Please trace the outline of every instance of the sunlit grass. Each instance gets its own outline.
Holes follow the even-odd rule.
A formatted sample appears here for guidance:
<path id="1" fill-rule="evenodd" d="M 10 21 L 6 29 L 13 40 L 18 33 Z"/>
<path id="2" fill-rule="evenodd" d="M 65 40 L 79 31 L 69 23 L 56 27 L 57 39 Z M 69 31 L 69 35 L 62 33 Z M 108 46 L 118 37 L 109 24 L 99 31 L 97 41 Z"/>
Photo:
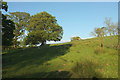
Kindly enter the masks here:
<path id="1" fill-rule="evenodd" d="M 118 53 L 116 47 L 118 40 L 118 38 L 114 36 L 112 37 L 109 36 L 104 38 L 104 44 L 105 52 L 99 52 L 99 54 L 95 54 L 95 49 L 98 45 L 99 47 L 99 40 L 96 38 L 83 40 L 77 41 L 67 42 L 69 43 L 56 44 L 46 45 L 39 48 L 36 47 L 32 48 L 26 48 L 25 50 L 19 49 L 8 51 L 4 54 L 3 55 L 3 78 L 91 78 L 95 77 L 100 78 L 117 78 L 118 76 Z"/>

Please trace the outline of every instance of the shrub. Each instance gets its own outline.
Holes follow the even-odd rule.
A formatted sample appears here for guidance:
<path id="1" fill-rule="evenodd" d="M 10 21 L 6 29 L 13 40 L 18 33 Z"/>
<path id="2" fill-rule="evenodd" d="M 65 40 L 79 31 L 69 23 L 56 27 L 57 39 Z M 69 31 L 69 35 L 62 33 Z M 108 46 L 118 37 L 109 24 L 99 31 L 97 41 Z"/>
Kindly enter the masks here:
<path id="1" fill-rule="evenodd" d="M 71 70 L 72 74 L 75 78 L 87 78 L 100 77 L 102 76 L 100 72 L 96 71 L 97 68 L 101 68 L 99 64 L 97 62 L 90 60 L 84 60 L 86 61 L 76 62 L 76 63 Z"/>
<path id="2" fill-rule="evenodd" d="M 97 54 L 101 53 L 105 53 L 105 48 L 101 47 L 97 47 L 94 49 L 94 53 Z"/>
<path id="3" fill-rule="evenodd" d="M 120 45 L 118 43 L 116 46 L 115 44 L 113 48 L 117 50 L 120 50 Z"/>
<path id="4" fill-rule="evenodd" d="M 80 37 L 72 37 L 71 40 L 72 41 L 80 40 Z"/>

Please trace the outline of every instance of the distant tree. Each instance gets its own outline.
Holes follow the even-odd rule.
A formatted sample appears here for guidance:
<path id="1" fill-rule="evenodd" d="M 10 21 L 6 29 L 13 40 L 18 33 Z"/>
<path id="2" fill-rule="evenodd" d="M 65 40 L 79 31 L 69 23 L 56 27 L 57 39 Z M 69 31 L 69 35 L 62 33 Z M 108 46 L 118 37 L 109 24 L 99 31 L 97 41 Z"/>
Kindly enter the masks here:
<path id="1" fill-rule="evenodd" d="M 113 23 L 111 25 L 111 30 L 113 31 L 111 31 L 113 35 L 115 35 L 117 27 L 117 25 Z"/>
<path id="2" fill-rule="evenodd" d="M 15 26 L 14 22 L 8 19 L 7 18 L 3 13 L 2 15 L 2 19 L 1 17 L 2 21 L 2 32 L 1 30 L 2 34 L 2 46 L 9 46 L 13 44 L 13 40 L 14 36 L 13 32 L 15 28 Z M 7 7 L 7 2 L 2 2 L 2 9 L 6 11 L 7 11 L 8 5 Z"/>
<path id="3" fill-rule="evenodd" d="M 28 32 L 29 32 L 27 37 L 26 38 L 26 44 L 35 44 L 33 45 L 41 43 L 41 45 L 43 45 L 47 42 L 45 41 L 60 41 L 62 39 L 63 31 L 62 27 L 57 24 L 57 19 L 56 21 L 55 17 L 44 11 L 45 12 L 42 12 L 32 16 L 30 19 L 30 23 L 28 27 L 27 28 Z"/>
<path id="4" fill-rule="evenodd" d="M 120 30 L 118 26 L 116 29 L 116 35 L 118 35 Z"/>
<path id="5" fill-rule="evenodd" d="M 112 33 L 112 29 L 111 25 L 112 27 L 111 22 L 111 18 L 107 18 L 106 16 L 105 20 L 104 24 L 105 23 L 107 28 L 110 35 L 111 37 Z"/>
<path id="6" fill-rule="evenodd" d="M 100 46 L 103 47 L 104 47 L 104 39 L 103 41 L 106 30 L 106 28 L 104 27 L 101 28 L 94 28 L 94 32 L 91 32 L 92 35 L 96 37 L 98 37 Z"/>
<path id="7" fill-rule="evenodd" d="M 118 35 L 119 31 L 119 27 L 117 22 L 116 24 L 116 28 L 115 32 L 116 30 L 116 35 Z"/>
<path id="8" fill-rule="evenodd" d="M 73 37 L 72 36 L 71 41 L 80 40 L 80 37 Z"/>
<path id="9" fill-rule="evenodd" d="M 101 47 L 105 48 L 104 47 L 104 36 L 107 36 L 107 28 L 106 27 L 102 27 L 101 29 L 102 31 L 101 35 L 102 33 L 101 40 Z"/>
<path id="10" fill-rule="evenodd" d="M 107 36 L 107 28 L 106 27 L 102 27 L 101 30 L 102 32 L 101 33 L 102 37 Z"/>
<path id="11" fill-rule="evenodd" d="M 94 32 L 91 32 L 92 35 L 97 37 L 101 37 L 102 35 L 102 29 L 100 28 L 94 28 Z"/>
<path id="12" fill-rule="evenodd" d="M 8 18 L 13 20 L 14 24 L 15 22 L 15 26 L 14 35 L 15 35 L 14 40 L 14 47 L 16 48 L 17 47 L 17 43 L 19 43 L 17 41 L 19 40 L 17 39 L 22 39 L 22 42 L 25 37 L 24 33 L 25 35 L 25 31 L 27 27 L 29 22 L 30 14 L 25 12 L 10 12 L 9 14 L 11 15 L 7 15 Z"/>
<path id="13" fill-rule="evenodd" d="M 101 46 L 102 47 L 104 47 L 104 36 L 107 36 L 107 33 L 109 33 L 111 37 L 112 33 L 114 36 L 116 32 L 118 35 L 118 31 L 119 31 L 117 26 L 119 25 L 117 24 L 113 24 L 115 23 L 111 22 L 111 18 L 105 18 L 105 22 L 104 22 L 106 25 L 106 27 L 96 28 L 95 27 L 93 32 L 90 33 L 94 36 L 99 37 L 98 39 L 99 39 Z"/>

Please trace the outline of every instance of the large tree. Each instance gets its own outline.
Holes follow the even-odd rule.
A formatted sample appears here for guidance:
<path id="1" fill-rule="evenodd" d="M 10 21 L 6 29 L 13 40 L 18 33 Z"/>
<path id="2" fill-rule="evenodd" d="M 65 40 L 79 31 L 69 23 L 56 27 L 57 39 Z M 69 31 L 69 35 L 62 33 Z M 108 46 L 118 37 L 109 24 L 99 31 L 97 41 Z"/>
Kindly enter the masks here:
<path id="1" fill-rule="evenodd" d="M 22 39 L 22 41 L 24 37 L 25 39 L 25 31 L 28 25 L 29 20 L 30 16 L 30 14 L 25 12 L 10 12 L 9 14 L 11 15 L 7 15 L 8 18 L 13 20 L 15 24 L 15 28 L 14 33 L 15 37 L 14 38 L 14 47 L 17 47 L 18 39 Z"/>
<path id="2" fill-rule="evenodd" d="M 37 44 L 41 43 L 41 45 L 43 45 L 47 42 L 45 41 L 60 41 L 62 39 L 63 31 L 62 27 L 57 24 L 57 21 L 55 17 L 44 11 L 45 12 L 42 12 L 32 16 L 30 19 L 29 26 L 28 25 L 27 29 L 29 32 L 27 37 L 26 38 L 26 43 L 29 44 Z"/>
<path id="3" fill-rule="evenodd" d="M 13 44 L 13 40 L 14 36 L 13 32 L 15 28 L 15 26 L 14 22 L 8 19 L 7 18 L 3 13 L 2 15 L 2 19 L 1 17 L 2 21 L 2 46 L 9 46 Z M 7 7 L 7 2 L 2 2 L 2 9 L 6 11 L 7 11 L 8 5 Z"/>
<path id="4" fill-rule="evenodd" d="M 13 21 L 7 19 L 6 16 L 5 17 L 2 13 L 2 27 L 3 25 L 2 32 L 2 45 L 5 46 L 9 46 L 13 44 L 13 41 L 12 43 L 14 36 L 13 32 L 15 28 L 15 23 L 14 25 Z"/>

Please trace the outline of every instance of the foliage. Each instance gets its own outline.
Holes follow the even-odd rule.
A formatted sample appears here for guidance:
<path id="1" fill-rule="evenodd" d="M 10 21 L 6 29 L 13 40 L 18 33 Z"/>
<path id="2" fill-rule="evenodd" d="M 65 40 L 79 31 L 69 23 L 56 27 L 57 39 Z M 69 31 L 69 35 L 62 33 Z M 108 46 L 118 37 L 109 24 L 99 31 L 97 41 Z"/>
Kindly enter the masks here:
<path id="1" fill-rule="evenodd" d="M 104 47 L 104 36 L 107 36 L 108 32 L 111 37 L 112 35 L 115 36 L 115 34 L 118 35 L 118 24 L 113 24 L 115 23 L 111 22 L 111 18 L 105 18 L 105 22 L 104 22 L 106 25 L 106 27 L 96 28 L 95 27 L 94 32 L 91 32 L 92 35 L 97 37 L 101 37 L 99 38 L 100 44 L 102 44 L 103 49 Z M 98 49 L 97 48 L 97 50 L 98 50 Z"/>
<path id="2" fill-rule="evenodd" d="M 12 40 L 13 41 L 14 36 L 13 32 L 15 28 L 15 26 L 14 22 L 8 19 L 7 18 L 3 13 L 2 15 L 2 46 L 4 46 L 4 47 L 12 45 L 13 44 Z M 2 10 L 3 8 L 6 12 L 8 7 L 7 5 L 7 2 L 2 2 Z"/>
<path id="3" fill-rule="evenodd" d="M 7 12 L 8 7 L 7 2 L 2 1 L 2 9 L 6 11 Z"/>
<path id="4" fill-rule="evenodd" d="M 80 40 L 80 37 L 73 37 L 72 36 L 71 41 Z"/>
<path id="5" fill-rule="evenodd" d="M 111 32 L 114 36 L 115 34 L 118 35 L 118 29 L 117 31 L 118 25 L 119 24 L 116 24 L 112 23 L 111 25 L 111 29 L 112 31 Z"/>
<path id="6" fill-rule="evenodd" d="M 91 32 L 91 34 L 97 37 L 102 37 L 103 33 L 102 35 L 103 31 L 102 28 L 94 28 L 94 32 Z"/>
<path id="7" fill-rule="evenodd" d="M 108 32 L 110 36 L 114 35 L 118 35 L 118 23 L 114 24 L 116 23 L 111 22 L 111 18 L 107 18 L 106 16 L 104 23 L 106 24 L 106 27 L 96 28 L 95 28 L 93 32 L 91 32 L 92 35 L 98 37 L 102 37 L 107 36 Z"/>
<path id="8" fill-rule="evenodd" d="M 118 26 L 118 23 L 114 24 L 116 23 L 111 22 L 112 19 L 109 17 L 108 19 L 106 16 L 105 20 L 104 24 L 105 23 L 110 36 L 113 35 L 117 34 L 118 36 L 118 28 L 117 30 Z"/>
<path id="9" fill-rule="evenodd" d="M 14 25 L 13 21 L 7 19 L 6 16 L 2 14 L 2 27 L 3 25 L 2 32 L 2 45 L 5 46 L 9 46 L 13 44 L 12 42 L 14 37 L 14 36 L 13 32 L 15 28 L 15 23 Z"/>
<path id="10" fill-rule="evenodd" d="M 60 41 L 62 39 L 63 31 L 62 27 L 57 24 L 57 19 L 56 21 L 55 17 L 44 11 L 45 12 L 38 13 L 40 14 L 33 15 L 30 19 L 30 23 L 28 27 L 27 28 L 28 32 L 29 31 L 27 38 L 26 36 L 26 44 L 35 44 L 33 45 L 41 43 L 43 46 L 46 42 L 47 41 Z"/>
<path id="11" fill-rule="evenodd" d="M 8 18 L 12 20 L 15 24 L 15 28 L 14 33 L 15 37 L 14 38 L 14 46 L 17 47 L 18 39 L 22 39 L 22 41 L 25 37 L 25 33 L 26 27 L 27 27 L 29 22 L 30 14 L 25 12 L 10 12 L 9 14 L 11 15 L 7 15 Z"/>
<path id="12" fill-rule="evenodd" d="M 104 24 L 105 23 L 106 24 L 108 31 L 111 37 L 112 33 L 111 22 L 112 24 L 111 19 L 112 18 L 107 18 L 106 16 Z"/>
<path id="13" fill-rule="evenodd" d="M 107 28 L 106 27 L 102 27 L 101 30 L 101 35 L 102 37 L 107 36 Z"/>

